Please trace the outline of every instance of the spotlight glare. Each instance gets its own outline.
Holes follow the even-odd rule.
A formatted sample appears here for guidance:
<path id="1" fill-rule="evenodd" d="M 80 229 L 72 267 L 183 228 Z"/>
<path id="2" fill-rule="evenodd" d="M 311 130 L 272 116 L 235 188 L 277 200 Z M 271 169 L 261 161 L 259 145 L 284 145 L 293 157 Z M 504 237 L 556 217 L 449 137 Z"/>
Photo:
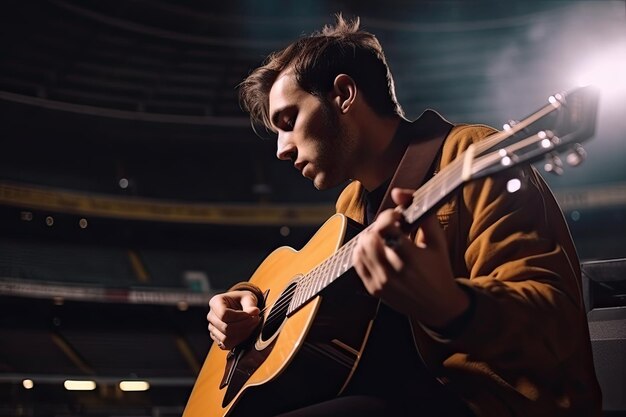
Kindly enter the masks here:
<path id="1" fill-rule="evenodd" d="M 600 89 L 605 93 L 618 90 L 626 91 L 626 77 L 623 76 L 626 74 L 626 45 L 616 45 L 601 52 L 595 56 L 590 57 L 585 66 L 583 66 L 573 78 L 577 85 L 583 87 L 583 86 L 594 85 Z"/>
<path id="2" fill-rule="evenodd" d="M 146 381 L 121 381 L 119 384 L 119 388 L 123 391 L 129 392 L 130 391 L 147 391 L 150 387 L 149 383 Z"/>
<path id="3" fill-rule="evenodd" d="M 75 391 L 91 391 L 95 389 L 96 385 L 95 381 L 87 380 L 67 380 L 63 383 L 66 390 Z"/>

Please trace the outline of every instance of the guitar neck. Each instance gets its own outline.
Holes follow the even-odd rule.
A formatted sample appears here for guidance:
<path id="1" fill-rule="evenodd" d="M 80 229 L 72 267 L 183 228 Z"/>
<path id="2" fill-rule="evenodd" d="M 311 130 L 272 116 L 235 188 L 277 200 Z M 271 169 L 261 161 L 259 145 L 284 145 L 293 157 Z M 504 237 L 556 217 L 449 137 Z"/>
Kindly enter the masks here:
<path id="1" fill-rule="evenodd" d="M 359 236 L 362 231 L 343 245 L 337 252 L 299 279 L 289 306 L 287 314 L 293 313 L 353 267 L 352 258 L 353 251 Z M 409 225 L 416 227 L 417 221 L 450 194 L 463 183 L 461 176 L 456 174 L 460 173 L 462 166 L 453 162 L 445 171 L 434 177 L 413 194 L 414 199 L 412 204 L 403 210 L 404 217 Z"/>
<path id="2" fill-rule="evenodd" d="M 564 94 L 557 94 L 549 98 L 547 104 L 520 122 L 510 122 L 505 125 L 503 131 L 499 131 L 472 145 L 414 193 L 412 203 L 402 211 L 409 230 L 414 230 L 423 216 L 428 213 L 463 184 L 471 180 L 488 176 L 524 163 L 528 164 L 547 154 L 554 154 L 564 147 L 573 145 L 577 141 L 582 141 L 592 136 L 594 131 L 598 97 L 597 90 L 591 87 L 583 87 Z M 359 234 L 345 243 L 336 253 L 298 279 L 287 311 L 288 315 L 293 313 L 353 267 L 352 255 Z"/>

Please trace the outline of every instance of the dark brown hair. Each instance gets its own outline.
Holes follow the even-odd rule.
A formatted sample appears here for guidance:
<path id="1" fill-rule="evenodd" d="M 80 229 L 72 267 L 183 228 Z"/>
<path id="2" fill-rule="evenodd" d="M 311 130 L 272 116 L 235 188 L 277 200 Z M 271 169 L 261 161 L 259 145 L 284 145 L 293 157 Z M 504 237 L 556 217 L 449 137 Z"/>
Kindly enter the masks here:
<path id="1" fill-rule="evenodd" d="M 335 26 L 326 25 L 322 30 L 297 40 L 283 49 L 269 55 L 262 66 L 254 70 L 239 86 L 240 99 L 243 109 L 250 113 L 253 122 L 264 124 L 267 128 L 271 128 L 269 117 L 269 91 L 280 73 L 287 69 L 293 69 L 297 83 L 304 90 L 321 98 L 332 89 L 335 77 L 340 74 L 346 74 L 353 78 L 367 103 L 379 114 L 384 116 L 403 115 L 403 111 L 397 100 L 392 76 L 380 43 L 374 35 L 359 28 L 360 22 L 358 17 L 351 21 L 347 21 L 338 13 Z"/>

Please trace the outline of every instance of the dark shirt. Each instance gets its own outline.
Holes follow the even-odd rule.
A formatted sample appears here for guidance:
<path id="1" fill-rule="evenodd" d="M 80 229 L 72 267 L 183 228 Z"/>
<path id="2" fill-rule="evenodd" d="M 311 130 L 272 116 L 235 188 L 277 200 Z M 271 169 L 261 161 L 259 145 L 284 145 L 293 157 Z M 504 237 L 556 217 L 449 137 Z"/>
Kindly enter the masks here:
<path id="1" fill-rule="evenodd" d="M 364 197 L 366 202 L 366 222 L 368 225 L 372 223 L 376 216 L 377 212 L 389 186 L 391 180 L 389 179 L 377 188 L 371 192 L 367 192 Z"/>
<path id="2" fill-rule="evenodd" d="M 415 346 L 409 321 L 407 317 L 381 302 L 361 360 L 345 394 L 350 395 L 363 395 L 383 398 L 396 416 L 413 415 L 417 409 L 425 416 L 468 416 L 473 415 L 456 396 L 447 391 L 423 364 L 420 354 Z M 371 224 L 374 220 L 391 181 L 388 180 L 376 189 L 364 195 L 366 206 L 366 225 Z"/>
<path id="3" fill-rule="evenodd" d="M 442 337 L 451 339 L 459 335 L 469 321 L 475 309 L 475 301 L 473 292 L 469 291 L 463 286 L 459 287 L 466 292 L 470 301 L 469 307 L 458 317 L 453 320 L 444 327 L 431 329 L 439 333 Z M 366 210 L 366 221 L 367 225 L 371 224 L 375 219 L 379 208 L 390 184 L 391 180 L 390 178 L 374 190 L 365 194 Z"/>

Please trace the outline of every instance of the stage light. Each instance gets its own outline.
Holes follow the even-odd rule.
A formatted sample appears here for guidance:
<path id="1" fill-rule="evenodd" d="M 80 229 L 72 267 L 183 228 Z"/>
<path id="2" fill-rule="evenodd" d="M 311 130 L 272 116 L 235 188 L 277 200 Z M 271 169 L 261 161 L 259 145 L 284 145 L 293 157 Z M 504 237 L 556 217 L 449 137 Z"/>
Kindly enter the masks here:
<path id="1" fill-rule="evenodd" d="M 146 381 L 121 381 L 119 384 L 119 388 L 123 391 L 129 392 L 130 391 L 147 391 L 150 387 L 149 383 Z"/>
<path id="2" fill-rule="evenodd" d="M 603 93 L 619 91 L 626 91 L 626 44 L 621 44 L 607 49 L 590 58 L 587 62 L 579 71 L 575 77 L 575 82 L 580 86 L 593 85 L 601 89 Z"/>
<path id="3" fill-rule="evenodd" d="M 95 389 L 96 385 L 95 381 L 87 380 L 65 380 L 64 385 L 65 389 L 71 391 L 90 391 Z"/>
<path id="4" fill-rule="evenodd" d="M 120 187 L 120 188 L 124 189 L 128 188 L 129 184 L 129 180 L 125 178 L 121 178 L 118 183 Z"/>
<path id="5" fill-rule="evenodd" d="M 22 382 L 24 388 L 29 390 L 33 388 L 34 386 L 34 382 L 30 379 L 24 379 Z"/>

